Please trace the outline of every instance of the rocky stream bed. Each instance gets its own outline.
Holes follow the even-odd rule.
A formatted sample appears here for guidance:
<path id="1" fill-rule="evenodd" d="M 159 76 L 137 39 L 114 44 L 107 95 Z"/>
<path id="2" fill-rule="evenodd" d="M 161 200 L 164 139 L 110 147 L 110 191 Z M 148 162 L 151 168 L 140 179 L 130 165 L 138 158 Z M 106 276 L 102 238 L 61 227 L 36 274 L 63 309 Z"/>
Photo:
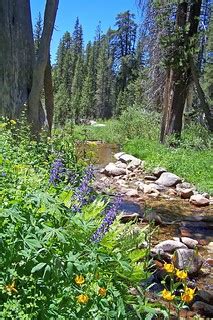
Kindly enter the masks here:
<path id="1" fill-rule="evenodd" d="M 97 192 L 113 196 L 119 193 L 123 198 L 120 208 L 122 215 L 121 221 L 124 222 L 132 220 L 135 224 L 136 228 L 142 228 L 151 221 L 157 227 L 152 237 L 152 245 L 151 254 L 156 266 L 152 276 L 148 281 L 153 285 L 151 291 L 154 295 L 163 289 L 161 283 L 163 275 L 162 267 L 164 262 L 170 263 L 174 263 L 175 267 L 180 269 L 184 269 L 188 271 L 188 286 L 192 288 L 196 288 L 196 294 L 194 299 L 190 305 L 190 311 L 185 311 L 182 315 L 183 319 L 193 319 L 193 316 L 199 315 L 197 319 L 213 319 L 213 278 L 212 274 L 213 260 L 213 221 L 212 210 L 213 198 L 206 193 L 201 195 L 195 187 L 181 178 L 163 168 L 156 168 L 151 172 L 145 172 L 144 167 L 144 162 L 131 155 L 119 151 L 118 146 L 99 142 L 89 142 L 83 146 L 88 150 L 92 147 L 93 155 L 96 162 L 96 173 L 95 188 Z"/>

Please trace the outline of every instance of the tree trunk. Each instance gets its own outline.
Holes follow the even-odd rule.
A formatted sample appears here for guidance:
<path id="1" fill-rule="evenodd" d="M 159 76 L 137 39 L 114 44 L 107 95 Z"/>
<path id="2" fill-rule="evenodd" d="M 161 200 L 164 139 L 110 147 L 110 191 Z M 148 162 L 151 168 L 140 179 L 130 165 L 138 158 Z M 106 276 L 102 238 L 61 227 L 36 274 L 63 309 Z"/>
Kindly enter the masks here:
<path id="1" fill-rule="evenodd" d="M 184 57 L 179 56 L 179 60 L 181 63 L 181 57 L 184 61 L 183 66 L 179 65 L 170 66 L 168 74 L 170 78 L 169 81 L 167 78 L 165 89 L 166 94 L 164 94 L 164 113 L 162 121 L 161 129 L 161 133 L 160 140 L 162 144 L 165 140 L 165 137 L 169 135 L 174 134 L 179 138 L 180 138 L 182 127 L 182 122 L 184 107 L 188 92 L 189 84 L 190 84 L 192 75 L 190 67 L 190 61 Z M 177 29 L 183 30 L 183 35 L 180 40 L 173 44 L 173 56 L 170 58 L 176 59 L 177 55 L 186 50 L 190 50 L 194 48 L 195 43 L 191 42 L 191 38 L 197 33 L 197 31 L 199 20 L 201 4 L 202 0 L 192 0 L 191 2 L 189 15 L 188 19 L 189 25 L 189 30 L 188 34 L 184 34 L 187 20 L 187 11 L 188 5 L 186 1 L 184 1 L 178 4 L 176 21 Z M 171 71 L 172 73 L 172 79 L 171 76 Z"/>
<path id="2" fill-rule="evenodd" d="M 174 134 L 178 137 L 180 136 L 182 128 L 182 118 L 186 96 L 187 96 L 187 88 L 188 82 L 183 68 L 178 68 L 178 66 L 170 66 L 167 71 L 167 77 L 165 85 L 164 96 L 164 101 L 163 116 L 161 124 L 160 142 L 164 143 L 166 135 Z M 177 9 L 177 13 L 176 22 L 177 28 L 182 28 L 186 25 L 187 11 L 187 3 L 184 1 L 178 5 Z M 174 48 L 173 57 L 178 52 L 177 48 L 183 46 L 184 44 L 183 40 L 182 40 L 174 44 Z"/>
<path id="3" fill-rule="evenodd" d="M 0 115 L 7 116 L 11 118 L 18 117 L 23 107 L 27 102 L 32 83 L 32 72 L 34 60 L 34 53 L 33 36 L 30 7 L 30 1 L 28 0 L 16 0 L 0 0 Z"/>
<path id="4" fill-rule="evenodd" d="M 48 121 L 49 133 L 51 135 L 52 126 L 53 122 L 54 101 L 53 93 L 52 74 L 50 58 L 50 53 L 48 59 L 48 60 L 45 71 L 44 78 L 44 87 L 45 101 L 45 105 L 47 120 Z"/>
<path id="5" fill-rule="evenodd" d="M 190 63 L 191 71 L 194 83 L 195 83 L 196 88 L 201 105 L 202 108 L 205 115 L 208 127 L 208 128 L 212 133 L 213 131 L 213 118 L 211 112 L 211 111 L 207 102 L 206 99 L 204 92 L 201 86 L 199 81 L 199 77 L 197 69 L 195 65 L 192 57 L 190 57 Z"/>
<path id="6" fill-rule="evenodd" d="M 32 129 L 32 133 L 37 136 L 41 128 L 41 124 L 39 120 L 39 115 L 40 95 L 43 88 L 44 82 L 44 75 L 48 59 L 51 38 L 53 31 L 59 0 L 47 0 L 45 10 L 44 21 L 44 25 L 39 47 L 38 56 L 34 67 L 33 74 L 33 80 L 32 87 L 29 98 L 29 119 L 31 123 Z"/>

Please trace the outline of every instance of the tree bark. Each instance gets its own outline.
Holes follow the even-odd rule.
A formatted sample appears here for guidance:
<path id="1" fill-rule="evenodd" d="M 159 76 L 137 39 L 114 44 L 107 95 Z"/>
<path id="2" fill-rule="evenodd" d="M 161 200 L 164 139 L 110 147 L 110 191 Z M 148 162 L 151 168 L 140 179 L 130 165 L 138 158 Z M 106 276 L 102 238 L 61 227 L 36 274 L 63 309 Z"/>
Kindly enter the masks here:
<path id="1" fill-rule="evenodd" d="M 165 137 L 169 135 L 174 134 L 180 139 L 182 128 L 182 121 L 185 102 L 188 94 L 189 85 L 191 81 L 192 75 L 191 65 L 188 58 L 182 57 L 183 61 L 184 61 L 183 66 L 170 66 L 170 70 L 167 74 L 171 75 L 171 69 L 173 73 L 172 79 L 166 81 L 165 91 L 168 94 L 164 94 L 164 113 L 162 121 L 161 130 L 160 140 L 162 143 L 165 141 Z M 187 20 L 187 13 L 188 3 L 184 1 L 178 4 L 177 11 L 176 24 L 178 29 L 182 29 L 183 34 L 180 41 L 173 44 L 173 59 L 175 59 L 176 55 L 181 54 L 182 51 L 190 50 L 194 48 L 195 44 L 194 40 L 191 39 L 197 32 L 198 25 L 202 0 L 192 0 L 191 2 L 189 15 L 188 18 L 189 26 L 189 30 L 187 34 L 185 34 L 185 28 Z M 181 55 L 180 60 L 181 62 Z"/>
<path id="2" fill-rule="evenodd" d="M 195 65 L 192 57 L 190 57 L 190 64 L 193 80 L 195 84 L 199 99 L 200 99 L 201 106 L 205 115 L 207 123 L 208 128 L 212 133 L 213 131 L 213 118 L 211 112 L 211 111 L 207 102 L 206 99 L 204 92 L 200 84 L 199 79 L 199 75 L 197 69 Z"/>
<path id="3" fill-rule="evenodd" d="M 27 102 L 32 83 L 32 74 L 34 59 L 34 53 L 33 36 L 30 7 L 30 0 L 24 0 L 21 1 L 17 0 L 0 0 L 0 115 L 7 116 L 11 118 L 15 118 L 18 117 L 23 107 Z"/>
<path id="4" fill-rule="evenodd" d="M 50 58 L 50 53 L 48 59 L 48 60 L 45 71 L 44 78 L 44 86 L 45 102 L 45 106 L 47 119 L 48 123 L 49 133 L 51 135 L 52 126 L 53 122 L 54 102 L 53 90 L 52 75 L 51 65 Z"/>
<path id="5" fill-rule="evenodd" d="M 186 71 L 182 68 L 178 68 L 178 66 L 170 66 L 167 71 L 167 77 L 165 85 L 164 96 L 163 119 L 162 117 L 161 127 L 160 142 L 163 143 L 165 142 L 165 137 L 169 135 L 174 134 L 178 137 L 180 136 L 182 128 L 182 118 L 186 96 L 187 96 L 187 90 L 188 80 L 187 82 L 188 71 Z M 182 28 L 186 25 L 187 11 L 187 3 L 184 1 L 178 5 L 177 9 L 177 13 L 176 22 L 177 28 Z M 174 48 L 173 57 L 178 52 L 177 48 L 184 45 L 183 39 L 182 40 L 174 44 Z"/>
<path id="6" fill-rule="evenodd" d="M 44 75 L 48 59 L 51 38 L 53 31 L 56 16 L 59 0 L 47 0 L 45 9 L 44 20 L 44 25 L 40 43 L 37 60 L 36 61 L 33 72 L 33 79 L 32 88 L 29 97 L 29 121 L 31 122 L 32 130 L 32 135 L 38 135 L 39 131 L 40 131 L 41 125 L 39 118 L 39 112 L 40 96 L 44 83 Z"/>

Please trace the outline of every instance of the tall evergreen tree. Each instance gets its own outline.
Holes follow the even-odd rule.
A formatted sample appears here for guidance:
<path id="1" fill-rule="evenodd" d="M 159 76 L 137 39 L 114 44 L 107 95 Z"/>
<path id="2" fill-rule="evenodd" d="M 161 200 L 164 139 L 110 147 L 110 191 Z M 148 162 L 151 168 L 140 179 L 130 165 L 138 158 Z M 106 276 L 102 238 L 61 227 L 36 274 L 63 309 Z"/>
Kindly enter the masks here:
<path id="1" fill-rule="evenodd" d="M 82 115 L 81 104 L 81 100 L 83 83 L 84 75 L 84 63 L 83 58 L 80 54 L 78 57 L 77 63 L 75 68 L 75 72 L 72 85 L 72 92 L 71 103 L 72 111 L 74 114 L 74 118 L 76 123 L 79 123 L 80 119 Z"/>
<path id="2" fill-rule="evenodd" d="M 90 42 L 89 42 L 86 49 L 86 59 L 85 66 L 84 68 L 86 72 L 83 83 L 81 101 L 80 108 L 83 115 L 87 118 L 91 117 L 94 118 L 95 116 L 95 101 L 96 75 L 96 71 L 94 57 L 94 46 L 92 46 Z"/>
<path id="3" fill-rule="evenodd" d="M 102 39 L 101 44 L 100 51 L 97 63 L 97 82 L 96 93 L 95 97 L 96 101 L 97 116 L 101 118 L 108 118 L 112 116 L 113 110 L 113 90 L 114 80 L 112 67 L 113 61 L 112 57 L 110 53 L 109 37 L 107 35 Z"/>
<path id="4" fill-rule="evenodd" d="M 38 16 L 34 29 L 34 40 L 35 54 L 36 58 L 38 54 L 38 52 L 39 46 L 42 33 L 43 25 L 42 16 L 41 18 L 41 13 L 39 12 Z"/>

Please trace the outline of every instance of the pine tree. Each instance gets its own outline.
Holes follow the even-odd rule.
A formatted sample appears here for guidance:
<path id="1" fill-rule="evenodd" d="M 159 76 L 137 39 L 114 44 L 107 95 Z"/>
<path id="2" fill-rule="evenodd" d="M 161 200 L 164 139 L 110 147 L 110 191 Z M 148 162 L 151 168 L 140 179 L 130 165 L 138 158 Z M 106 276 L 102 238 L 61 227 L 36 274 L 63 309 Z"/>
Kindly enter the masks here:
<path id="1" fill-rule="evenodd" d="M 94 46 L 92 46 L 90 42 L 89 42 L 86 49 L 86 57 L 85 68 L 86 72 L 83 84 L 82 92 L 81 101 L 80 107 L 82 115 L 87 118 L 91 117 L 94 118 L 95 116 L 95 90 L 96 74 L 94 56 Z"/>
<path id="2" fill-rule="evenodd" d="M 38 54 L 38 50 L 39 46 L 42 33 L 43 27 L 43 23 L 40 11 L 38 15 L 38 16 L 34 29 L 34 40 L 35 54 L 36 58 Z"/>
<path id="3" fill-rule="evenodd" d="M 81 107 L 81 100 L 83 83 L 84 75 L 83 71 L 84 67 L 83 58 L 81 55 L 79 55 L 75 69 L 75 72 L 72 85 L 72 92 L 71 103 L 72 111 L 74 114 L 75 122 L 78 123 L 80 122 L 80 117 L 82 116 Z"/>
<path id="4" fill-rule="evenodd" d="M 95 98 L 96 100 L 96 104 L 97 116 L 101 118 L 108 118 L 112 116 L 113 108 L 113 85 L 115 85 L 114 80 L 112 68 L 113 60 L 110 54 L 109 37 L 105 36 L 102 40 L 101 44 L 100 51 L 97 63 L 97 82 Z"/>
<path id="5" fill-rule="evenodd" d="M 55 98 L 56 103 L 55 112 L 55 124 L 65 125 L 67 120 L 72 119 L 71 104 L 71 93 L 73 74 L 73 62 L 71 49 L 72 43 L 72 39 L 70 34 L 67 30 L 60 41 L 59 46 L 57 52 L 56 64 L 54 70 L 54 76 Z"/>
<path id="6" fill-rule="evenodd" d="M 79 18 L 77 17 L 74 28 L 74 31 L 72 36 L 73 40 L 72 49 L 74 53 L 74 65 L 77 65 L 78 56 L 83 54 L 83 31 L 82 26 L 79 21 Z"/>

